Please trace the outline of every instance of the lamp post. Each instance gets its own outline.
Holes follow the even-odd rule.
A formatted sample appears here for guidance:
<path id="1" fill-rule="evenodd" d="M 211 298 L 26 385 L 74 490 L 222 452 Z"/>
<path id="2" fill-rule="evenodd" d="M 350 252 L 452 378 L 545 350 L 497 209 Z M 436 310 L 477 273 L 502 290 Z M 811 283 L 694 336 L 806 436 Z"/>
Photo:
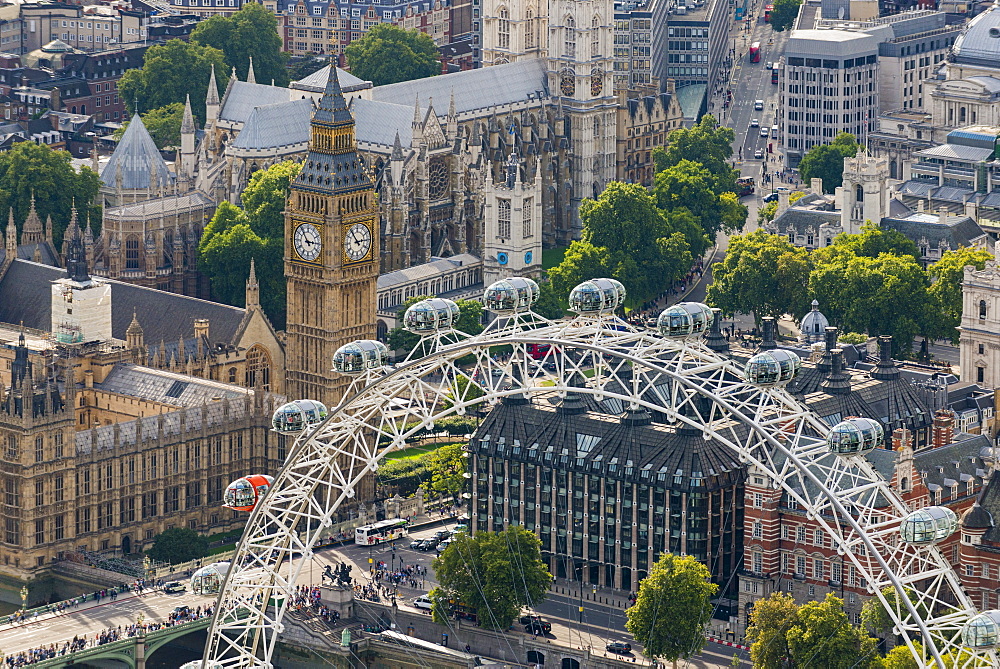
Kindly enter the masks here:
<path id="1" fill-rule="evenodd" d="M 26 602 L 28 594 L 28 590 L 25 584 L 20 590 L 20 595 L 22 603 L 21 610 L 22 608 L 22 613 L 26 608 Z"/>
<path id="2" fill-rule="evenodd" d="M 143 558 L 144 578 L 148 578 L 150 573 L 151 565 L 151 560 L 148 555 Z"/>

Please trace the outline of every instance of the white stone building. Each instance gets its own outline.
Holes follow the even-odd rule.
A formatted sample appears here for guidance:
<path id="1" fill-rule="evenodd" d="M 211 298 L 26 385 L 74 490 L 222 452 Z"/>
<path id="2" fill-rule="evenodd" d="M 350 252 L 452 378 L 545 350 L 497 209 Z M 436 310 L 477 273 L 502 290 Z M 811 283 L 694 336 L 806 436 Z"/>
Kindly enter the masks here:
<path id="1" fill-rule="evenodd" d="M 963 304 L 960 331 L 960 373 L 962 381 L 976 383 L 981 387 L 993 389 L 1000 386 L 1000 271 L 995 262 L 989 262 L 981 272 L 970 266 L 965 267 L 963 286 Z"/>

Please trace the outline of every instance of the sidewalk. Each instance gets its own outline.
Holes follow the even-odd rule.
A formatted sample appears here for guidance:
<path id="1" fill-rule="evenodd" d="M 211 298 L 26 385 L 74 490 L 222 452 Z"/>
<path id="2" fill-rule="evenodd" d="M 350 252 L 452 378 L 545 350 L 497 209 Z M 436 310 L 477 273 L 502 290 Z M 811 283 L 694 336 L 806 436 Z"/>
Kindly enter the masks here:
<path id="1" fill-rule="evenodd" d="M 141 595 L 132 590 L 120 594 L 114 599 L 107 595 L 99 601 L 89 599 L 85 602 L 67 608 L 60 612 L 52 611 L 41 613 L 36 616 L 31 616 L 23 621 L 17 622 L 10 622 L 0 625 L 0 633 L 13 629 L 17 629 L 55 618 L 69 615 L 125 600 L 141 597 Z M 146 592 L 153 592 L 152 589 Z"/>

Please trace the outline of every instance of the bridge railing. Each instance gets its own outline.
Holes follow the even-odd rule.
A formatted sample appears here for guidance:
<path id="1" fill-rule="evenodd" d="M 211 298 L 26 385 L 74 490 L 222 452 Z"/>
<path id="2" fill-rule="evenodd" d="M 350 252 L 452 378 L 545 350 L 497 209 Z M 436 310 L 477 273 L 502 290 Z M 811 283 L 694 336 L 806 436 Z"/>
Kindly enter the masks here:
<path id="1" fill-rule="evenodd" d="M 161 645 L 156 643 L 166 637 L 170 638 L 208 627 L 211 621 L 211 616 L 204 616 L 195 620 L 188 621 L 151 631 L 145 630 L 142 634 L 135 632 L 119 640 L 99 645 L 90 646 L 74 651 L 69 651 L 64 654 L 24 665 L 38 668 L 53 667 L 60 667 L 79 664 L 89 659 L 96 659 L 113 655 L 134 657 L 134 649 L 138 639 L 142 638 L 147 647 Z M 15 658 L 20 653 L 14 653 Z"/>
<path id="2" fill-rule="evenodd" d="M 96 591 L 57 602 L 17 611 L 11 614 L 0 616 L 0 626 L 19 623 L 25 620 L 29 620 L 36 615 L 41 615 L 46 613 L 57 612 L 61 610 L 69 610 L 88 601 L 94 601 L 100 591 Z M 132 591 L 131 585 L 124 583 L 118 586 L 102 589 L 107 592 L 115 591 L 119 594 Z"/>

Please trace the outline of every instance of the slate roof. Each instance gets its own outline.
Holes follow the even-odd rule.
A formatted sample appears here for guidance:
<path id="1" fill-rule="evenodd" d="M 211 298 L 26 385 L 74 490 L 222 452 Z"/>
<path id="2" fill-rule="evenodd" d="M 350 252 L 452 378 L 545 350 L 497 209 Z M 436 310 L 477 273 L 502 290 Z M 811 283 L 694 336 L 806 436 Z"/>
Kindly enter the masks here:
<path id="1" fill-rule="evenodd" d="M 994 68 L 1000 58 L 1000 39 L 993 37 L 994 31 L 1000 29 L 1000 8 L 991 4 L 988 8 L 970 21 L 963 32 L 956 40 L 953 47 L 954 61 L 960 63 L 979 64 Z"/>
<path id="2" fill-rule="evenodd" d="M 410 106 L 411 120 L 414 101 L 418 98 L 422 104 L 431 99 L 437 101 L 437 108 L 446 109 L 453 91 L 455 99 L 456 112 L 460 114 L 465 112 L 524 101 L 530 96 L 548 96 L 546 60 L 542 59 L 527 59 L 512 63 L 440 75 L 372 88 L 372 100 Z"/>
<path id="3" fill-rule="evenodd" d="M 839 211 L 827 211 L 790 207 L 772 222 L 770 226 L 780 231 L 784 231 L 790 228 L 803 235 L 810 227 L 814 232 L 818 232 L 820 225 L 826 225 L 839 226 L 841 222 L 841 215 Z"/>
<path id="4" fill-rule="evenodd" d="M 927 197 L 929 193 L 937 187 L 936 181 L 927 181 L 916 179 L 912 179 L 903 183 L 898 187 L 897 192 L 904 195 L 913 195 L 921 197 Z"/>
<path id="5" fill-rule="evenodd" d="M 990 439 L 984 435 L 974 435 L 959 433 L 953 443 L 936 448 L 924 448 L 914 452 L 914 466 L 921 475 L 925 484 L 932 492 L 942 488 L 942 499 L 950 498 L 950 489 L 955 483 L 959 483 L 959 497 L 966 496 L 966 482 L 973 477 L 982 479 L 986 476 L 989 467 L 984 458 L 984 449 L 991 449 Z"/>
<path id="6" fill-rule="evenodd" d="M 179 195 L 173 195 L 115 207 L 110 207 L 105 210 L 105 216 L 113 218 L 138 218 L 142 220 L 177 211 L 185 211 L 194 208 L 208 208 L 214 206 L 214 201 L 199 191 L 193 191 Z"/>
<path id="7" fill-rule="evenodd" d="M 425 263 L 408 268 L 397 270 L 380 275 L 377 280 L 377 290 L 389 289 L 398 285 L 404 285 L 427 278 L 435 277 L 445 272 L 453 270 L 457 267 L 481 263 L 479 258 L 470 254 L 459 254 L 445 258 L 437 258 Z"/>
<path id="8" fill-rule="evenodd" d="M 721 442 L 704 440 L 700 432 L 685 434 L 671 426 L 660 424 L 631 424 L 616 415 L 589 410 L 578 413 L 564 413 L 543 400 L 529 403 L 500 403 L 481 423 L 470 444 L 472 451 L 525 462 L 532 462 L 561 469 L 591 473 L 630 482 L 648 483 L 673 490 L 694 490 L 705 492 L 734 485 L 745 479 L 745 467 L 739 464 L 734 452 Z"/>
<path id="9" fill-rule="evenodd" d="M 370 143 L 385 146 L 393 146 L 397 132 L 402 146 L 410 147 L 412 143 L 412 123 L 414 115 L 414 106 L 367 100 L 360 98 L 356 98 L 351 101 L 350 108 L 356 121 L 356 138 L 359 143 Z M 426 112 L 422 108 L 421 117 Z"/>
<path id="10" fill-rule="evenodd" d="M 917 156 L 928 158 L 934 158 L 946 160 L 982 161 L 993 156 L 995 150 L 956 144 L 943 144 L 916 152 Z"/>
<path id="11" fill-rule="evenodd" d="M 329 72 L 331 65 L 326 65 L 315 72 L 291 84 L 289 88 L 317 92 L 324 92 L 329 76 Z M 371 86 L 371 82 L 361 79 L 342 69 L 336 68 L 341 87 L 346 92 L 351 92 L 369 87 Z"/>
<path id="12" fill-rule="evenodd" d="M 976 240 L 983 238 L 987 234 L 972 218 L 962 215 L 948 215 L 945 224 L 940 223 L 938 215 L 918 212 L 904 218 L 882 218 L 881 226 L 896 230 L 908 238 L 915 241 L 925 237 L 932 247 L 938 247 L 942 241 L 948 241 L 950 248 L 954 249 L 960 246 L 970 246 Z"/>
<path id="13" fill-rule="evenodd" d="M 220 398 L 239 399 L 247 395 L 249 391 L 237 386 L 127 363 L 117 363 L 111 370 L 102 382 L 94 384 L 95 388 L 105 391 L 175 406 L 197 406 Z"/>
<path id="14" fill-rule="evenodd" d="M 259 106 L 253 109 L 243 128 L 232 145 L 234 149 L 263 149 L 276 148 L 308 143 L 310 136 L 310 122 L 313 111 L 313 103 L 311 97 L 279 103 Z"/>
<path id="15" fill-rule="evenodd" d="M 221 120 L 239 123 L 246 123 L 256 107 L 287 102 L 291 99 L 289 89 L 237 80 L 232 82 L 224 97 L 219 114 Z"/>
<path id="16" fill-rule="evenodd" d="M 209 319 L 212 341 L 232 343 L 247 312 L 245 309 L 107 279 L 112 287 L 112 337 L 124 340 L 134 312 L 138 313 L 145 340 L 150 344 L 193 337 L 195 318 Z M 24 323 L 25 327 L 49 332 L 51 328 L 51 281 L 65 277 L 65 270 L 17 259 L 0 279 L 0 322 L 14 324 Z"/>
<path id="17" fill-rule="evenodd" d="M 140 115 L 134 115 L 111 157 L 101 173 L 102 182 L 108 187 L 115 188 L 117 184 L 117 173 L 120 165 L 122 174 L 122 188 L 127 189 L 149 189 L 154 165 L 157 179 L 160 187 L 167 187 L 174 177 L 163 159 L 142 120 Z"/>
<path id="18" fill-rule="evenodd" d="M 982 492 L 979 501 L 980 508 L 989 516 L 989 528 L 983 537 L 983 540 L 994 544 L 1000 542 L 1000 528 L 997 527 L 996 520 L 1000 518 L 1000 476 L 995 471 L 986 484 Z"/>

